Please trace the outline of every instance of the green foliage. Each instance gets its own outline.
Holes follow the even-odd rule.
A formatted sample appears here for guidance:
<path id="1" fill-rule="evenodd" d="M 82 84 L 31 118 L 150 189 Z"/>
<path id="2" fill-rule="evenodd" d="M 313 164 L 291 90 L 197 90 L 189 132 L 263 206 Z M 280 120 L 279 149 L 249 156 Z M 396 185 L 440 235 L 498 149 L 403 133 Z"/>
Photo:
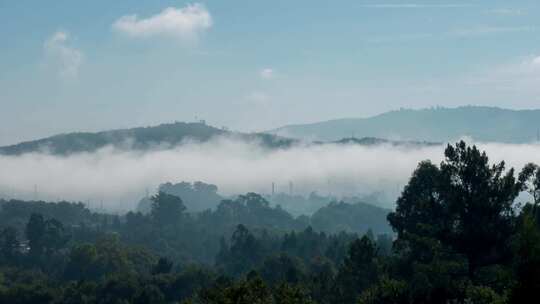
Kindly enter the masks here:
<path id="1" fill-rule="evenodd" d="M 342 265 L 339 271 L 336 279 L 335 296 L 337 301 L 341 303 L 355 303 L 359 297 L 360 293 L 377 281 L 378 276 L 376 247 L 373 241 L 368 236 L 364 236 L 360 239 L 357 239 L 350 245 L 349 252 Z"/>
<path id="2" fill-rule="evenodd" d="M 521 184 L 515 180 L 513 168 L 506 172 L 504 162 L 489 166 L 487 154 L 481 152 L 475 147 L 468 147 L 463 141 L 453 146 L 449 145 L 445 151 L 445 160 L 441 163 L 440 168 L 428 162 L 421 163 L 413 175 L 398 201 L 396 211 L 389 215 L 388 220 L 398 234 L 398 248 L 420 262 L 428 262 L 433 258 L 432 249 L 439 247 L 444 251 L 449 251 L 464 255 L 467 259 L 469 277 L 474 277 L 478 268 L 503 262 L 508 258 L 510 249 L 508 245 L 515 228 L 514 201 L 521 189 Z"/>
<path id="3" fill-rule="evenodd" d="M 221 202 L 216 209 L 187 214 L 181 198 L 160 191 L 154 198 L 150 214 L 132 213 L 121 216 L 92 213 L 75 205 L 56 206 L 42 202 L 1 201 L 0 221 L 0 303 L 221 303 L 303 304 L 320 303 L 404 304 L 429 303 L 441 304 L 460 303 L 523 303 L 535 298 L 540 283 L 540 219 L 537 195 L 540 171 L 536 165 L 527 165 L 515 180 L 513 170 L 506 171 L 502 162 L 491 166 L 485 154 L 461 142 L 446 149 L 444 161 L 438 166 L 427 162 L 420 163 L 398 200 L 396 210 L 387 216 L 397 235 L 376 235 L 368 228 L 363 236 L 348 232 L 330 233 L 307 226 L 312 221 L 293 217 L 279 207 L 272 207 L 264 197 L 251 193 Z M 318 218 L 338 220 L 351 206 L 340 203 L 321 209 Z M 529 192 L 533 201 L 517 209 L 515 199 L 522 190 Z M 65 223 L 55 218 L 69 215 L 76 218 Z"/>
<path id="4" fill-rule="evenodd" d="M 72 278 L 77 280 L 97 278 L 99 275 L 97 269 L 98 253 L 95 245 L 88 244 L 82 244 L 76 246 L 72 248 L 70 253 L 68 265 L 66 267 L 66 277 Z"/>
<path id="5" fill-rule="evenodd" d="M 362 293 L 359 299 L 358 304 L 406 304 L 410 303 L 408 286 L 406 282 L 385 278 L 383 278 L 378 284 L 367 289 Z"/>
<path id="6" fill-rule="evenodd" d="M 534 297 L 540 289 L 540 227 L 539 222 L 533 217 L 532 208 L 524 208 L 519 232 L 515 246 L 516 253 L 515 268 L 517 282 L 511 296 L 512 303 L 523 303 Z"/>
<path id="7" fill-rule="evenodd" d="M 291 257 L 285 254 L 279 254 L 279 255 L 270 257 L 265 260 L 259 272 L 264 281 L 272 287 L 281 283 L 297 284 L 305 280 L 306 272 L 305 268 L 301 260 L 296 257 Z"/>
<path id="8" fill-rule="evenodd" d="M 2 291 L 0 288 L 0 303 L 20 304 L 37 303 L 51 303 L 54 298 L 54 293 L 53 289 L 39 284 L 34 285 L 22 284 L 17 284 L 8 289 Z"/>
<path id="9" fill-rule="evenodd" d="M 40 259 L 44 255 L 48 257 L 60 250 L 68 241 L 69 237 L 64 230 L 63 224 L 55 219 L 49 219 L 45 220 L 41 214 L 34 214 L 31 215 L 26 227 L 26 234 L 30 251 L 30 256 L 36 259 Z"/>
<path id="10" fill-rule="evenodd" d="M 161 257 L 158 261 L 156 265 L 154 266 L 152 270 L 152 274 L 163 274 L 170 273 L 172 269 L 173 265 L 173 262 L 167 259 L 168 258 Z"/>
<path id="11" fill-rule="evenodd" d="M 249 270 L 254 269 L 261 263 L 263 256 L 263 248 L 259 240 L 254 237 L 244 225 L 239 225 L 233 234 L 231 240 L 231 245 L 229 248 L 223 247 L 221 252 L 217 255 L 216 265 L 219 267 L 223 267 L 226 273 L 233 276 L 238 276 L 249 271 Z"/>
<path id="12" fill-rule="evenodd" d="M 492 289 L 490 287 L 482 286 L 472 286 L 472 285 L 467 288 L 466 293 L 466 298 L 465 302 L 469 303 L 480 304 L 502 304 L 507 303 L 505 297 L 498 294 Z"/>
<path id="13" fill-rule="evenodd" d="M 296 285 L 282 284 L 277 287 L 274 293 L 274 303 L 287 304 L 313 304 L 316 303 L 312 301 L 306 291 Z"/>
<path id="14" fill-rule="evenodd" d="M 16 229 L 12 227 L 6 227 L 0 231 L 0 263 L 5 262 L 10 262 L 16 264 L 16 260 L 19 254 L 20 243 L 17 236 L 18 233 Z"/>
<path id="15" fill-rule="evenodd" d="M 167 183 L 159 185 L 159 191 L 160 191 L 182 198 L 183 202 L 188 210 L 191 212 L 199 212 L 216 207 L 223 199 L 217 192 L 218 190 L 217 186 L 198 181 L 193 183 L 182 182 L 175 184 Z"/>
<path id="16" fill-rule="evenodd" d="M 152 201 L 151 216 L 156 225 L 161 226 L 173 225 L 177 223 L 182 219 L 183 213 L 186 209 L 181 199 L 178 197 L 160 191 L 156 196 L 152 197 Z"/>
<path id="17" fill-rule="evenodd" d="M 270 289 L 256 274 L 255 277 L 242 280 L 236 283 L 229 283 L 221 284 L 210 290 L 208 290 L 201 295 L 201 303 L 208 304 L 272 304 L 272 294 Z"/>
<path id="18" fill-rule="evenodd" d="M 365 233 L 370 229 L 383 233 L 390 233 L 391 229 L 385 219 L 390 211 L 371 205 L 361 202 L 351 204 L 343 202 L 331 202 L 328 206 L 322 207 L 314 213 L 311 219 L 311 224 L 313 228 L 319 231 L 324 231 L 330 233 L 338 233 L 342 231 L 350 232 Z"/>

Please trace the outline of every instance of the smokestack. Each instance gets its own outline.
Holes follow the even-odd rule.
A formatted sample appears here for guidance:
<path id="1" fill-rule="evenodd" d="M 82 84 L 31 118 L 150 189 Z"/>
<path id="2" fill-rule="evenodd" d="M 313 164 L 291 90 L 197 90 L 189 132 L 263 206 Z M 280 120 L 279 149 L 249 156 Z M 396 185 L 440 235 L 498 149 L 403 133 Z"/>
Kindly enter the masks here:
<path id="1" fill-rule="evenodd" d="M 276 183 L 272 182 L 271 191 L 272 196 L 276 195 L 275 194 L 275 184 Z"/>

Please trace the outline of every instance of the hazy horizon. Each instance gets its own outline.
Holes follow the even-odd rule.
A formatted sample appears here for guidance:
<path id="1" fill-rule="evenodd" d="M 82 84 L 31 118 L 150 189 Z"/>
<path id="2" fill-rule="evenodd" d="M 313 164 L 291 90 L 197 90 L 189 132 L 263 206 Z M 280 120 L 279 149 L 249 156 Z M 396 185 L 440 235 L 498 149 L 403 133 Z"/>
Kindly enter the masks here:
<path id="1" fill-rule="evenodd" d="M 301 144 L 285 149 L 267 149 L 255 143 L 223 137 L 219 137 L 207 142 L 186 142 L 174 147 L 164 149 L 159 147 L 145 151 L 123 150 L 107 147 L 91 153 L 80 153 L 64 156 L 41 153 L 30 153 L 17 156 L 0 156 L 0 194 L 14 198 L 79 201 L 104 202 L 106 208 L 127 210 L 134 208 L 139 199 L 145 196 L 146 191 L 155 192 L 161 183 L 169 182 L 176 183 L 201 181 L 218 185 L 220 194 L 229 195 L 256 192 L 267 194 L 271 192 L 271 184 L 275 183 L 280 191 L 293 181 L 295 194 L 306 195 L 314 191 L 324 195 L 332 194 L 338 196 L 368 195 L 382 191 L 388 200 L 383 207 L 392 208 L 395 200 L 420 161 L 429 160 L 436 164 L 442 161 L 445 144 L 433 146 L 394 146 L 386 144 L 370 146 L 329 144 L 325 145 L 307 145 Z M 528 162 L 540 163 L 540 144 L 508 144 L 475 142 L 469 139 L 468 143 L 478 145 L 479 149 L 486 151 L 492 163 L 505 160 L 508 168 L 513 167 L 519 171 Z M 37 189 L 39 196 L 34 196 Z"/>
<path id="2" fill-rule="evenodd" d="M 345 1 L 335 4 L 314 5 L 311 1 L 285 1 L 234 3 L 212 0 L 191 2 L 166 0 L 147 2 L 117 1 L 113 2 L 100 0 L 85 4 L 77 1 L 40 2 L 32 4 L 31 10 L 25 1 L 1 1 L 0 16 L 4 25 L 0 30 L 3 41 L 0 65 L 0 146 L 57 134 L 78 131 L 93 131 L 153 125 L 166 122 L 206 120 L 209 124 L 241 131 L 263 131 L 290 124 L 313 122 L 346 117 L 366 117 L 401 108 L 454 107 L 465 105 L 494 106 L 513 109 L 536 108 L 540 101 L 540 45 L 537 38 L 540 20 L 540 3 L 532 0 L 513 1 L 471 1 L 459 0 L 434 3 L 430 1 Z"/>
<path id="3" fill-rule="evenodd" d="M 226 128 L 227 131 L 246 133 L 259 132 L 267 132 L 279 129 L 279 128 L 298 125 L 306 125 L 344 119 L 363 119 L 375 117 L 386 113 L 407 110 L 417 111 L 439 109 L 452 109 L 472 107 L 480 107 L 495 108 L 513 111 L 535 111 L 540 110 L 540 107 L 536 108 L 508 108 L 492 106 L 462 105 L 463 106 L 449 107 L 436 106 L 421 108 L 404 108 L 394 109 L 366 116 L 348 116 L 311 121 L 302 121 L 294 122 L 289 124 L 276 126 L 272 128 L 258 130 L 230 129 L 226 126 L 215 125 L 205 120 L 205 124 L 211 127 L 218 128 Z M 117 130 L 121 130 L 145 127 L 155 127 L 161 125 L 179 123 L 199 123 L 204 119 L 202 119 L 187 121 L 181 121 L 177 120 L 157 122 L 156 124 L 146 125 L 131 125 L 123 127 L 114 127 L 108 128 L 104 127 L 95 129 L 78 129 L 77 127 L 63 132 L 47 134 L 39 137 L 33 137 L 9 143 L 0 143 L 0 147 L 14 145 L 25 142 L 37 140 L 53 136 L 74 133 L 96 133 Z M 400 140 L 399 138 L 381 137 L 381 139 L 396 140 Z M 422 141 L 427 139 L 418 138 L 417 141 Z M 278 134 L 278 135 L 289 137 L 285 135 Z M 462 134 L 462 136 L 467 136 L 466 134 Z M 366 136 L 369 137 L 377 137 L 375 136 Z M 406 141 L 410 139 L 402 139 Z"/>

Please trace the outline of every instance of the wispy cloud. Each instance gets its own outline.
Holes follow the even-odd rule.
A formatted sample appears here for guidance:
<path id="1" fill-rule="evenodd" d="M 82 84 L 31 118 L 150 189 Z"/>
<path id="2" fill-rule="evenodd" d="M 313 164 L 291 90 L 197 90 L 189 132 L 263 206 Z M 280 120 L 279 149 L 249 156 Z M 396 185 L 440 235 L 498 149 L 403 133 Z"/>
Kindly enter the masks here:
<path id="1" fill-rule="evenodd" d="M 64 79 L 73 79 L 78 77 L 80 67 L 83 61 L 83 53 L 78 49 L 68 46 L 68 41 L 70 37 L 68 33 L 64 31 L 57 31 L 44 42 L 44 49 L 48 67 L 49 66 L 58 72 L 60 77 Z"/>
<path id="2" fill-rule="evenodd" d="M 511 92 L 522 95 L 537 96 L 540 92 L 540 55 L 532 55 L 519 59 L 513 62 L 497 65 L 470 78 L 467 84 L 469 85 L 489 87 L 493 90 Z"/>
<path id="3" fill-rule="evenodd" d="M 411 9 L 434 8 L 457 8 L 472 7 L 472 4 L 454 3 L 441 3 L 437 4 L 433 3 L 429 4 L 409 3 L 375 3 L 371 4 L 365 4 L 361 6 L 368 8 L 389 9 Z"/>
<path id="4" fill-rule="evenodd" d="M 378 43 L 397 43 L 414 41 L 418 41 L 432 38 L 436 36 L 436 35 L 429 33 L 411 33 L 409 34 L 393 35 L 368 38 L 366 40 L 367 42 L 380 44 Z"/>
<path id="5" fill-rule="evenodd" d="M 364 40 L 370 43 L 382 44 L 391 43 L 397 43 L 414 42 L 429 39 L 442 39 L 465 38 L 503 34 L 508 34 L 524 32 L 533 32 L 537 30 L 537 28 L 532 26 L 518 26 L 512 27 L 490 26 L 478 26 L 475 27 L 456 29 L 438 33 L 414 33 L 395 35 L 369 37 Z"/>
<path id="6" fill-rule="evenodd" d="M 495 34 L 508 33 L 527 32 L 531 32 L 536 30 L 536 28 L 531 26 L 512 26 L 508 27 L 494 26 L 478 26 L 478 27 L 459 29 L 451 31 L 450 34 L 456 36 L 465 37 L 486 35 Z"/>
<path id="7" fill-rule="evenodd" d="M 157 36 L 165 36 L 180 39 L 192 39 L 196 38 L 203 32 L 209 29 L 213 23 L 211 15 L 203 5 L 199 4 L 191 4 L 181 8 L 168 7 L 158 14 L 145 18 L 140 18 L 136 15 L 127 15 L 120 18 L 112 25 L 113 29 L 128 36 L 138 38 L 143 38 Z"/>
<path id="8" fill-rule="evenodd" d="M 526 13 L 524 10 L 515 8 L 495 8 L 497 9 L 492 9 L 487 11 L 487 13 L 496 15 L 513 16 L 520 16 L 525 14 Z"/>

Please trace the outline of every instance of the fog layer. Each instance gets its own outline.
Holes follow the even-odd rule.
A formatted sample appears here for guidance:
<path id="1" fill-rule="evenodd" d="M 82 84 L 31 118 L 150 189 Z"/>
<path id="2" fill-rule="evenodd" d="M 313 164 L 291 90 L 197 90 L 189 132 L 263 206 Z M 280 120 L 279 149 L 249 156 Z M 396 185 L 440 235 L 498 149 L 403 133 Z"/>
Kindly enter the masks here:
<path id="1" fill-rule="evenodd" d="M 227 195 L 249 192 L 270 193 L 272 181 L 276 184 L 277 191 L 290 192 L 289 183 L 293 184 L 292 191 L 296 194 L 307 194 L 313 191 L 323 194 L 344 195 L 367 194 L 377 191 L 384 191 L 389 199 L 386 207 L 391 207 L 392 202 L 407 181 L 418 162 L 427 159 L 439 164 L 443 157 L 444 146 L 404 147 L 387 145 L 369 146 L 347 145 L 304 145 L 282 150 L 267 150 L 256 144 L 221 138 L 207 143 L 186 143 L 172 149 L 142 152 L 122 151 L 107 147 L 94 153 L 85 153 L 62 157 L 43 153 L 29 154 L 18 156 L 0 156 L 0 197 L 11 198 L 82 201 L 96 207 L 101 205 L 118 210 L 133 208 L 138 200 L 148 191 L 152 193 L 162 182 L 201 181 L 218 185 L 220 194 Z M 540 144 L 515 144 L 476 143 L 479 148 L 486 151 L 491 161 L 505 160 L 508 166 L 519 169 L 527 162 L 540 163 Z"/>

